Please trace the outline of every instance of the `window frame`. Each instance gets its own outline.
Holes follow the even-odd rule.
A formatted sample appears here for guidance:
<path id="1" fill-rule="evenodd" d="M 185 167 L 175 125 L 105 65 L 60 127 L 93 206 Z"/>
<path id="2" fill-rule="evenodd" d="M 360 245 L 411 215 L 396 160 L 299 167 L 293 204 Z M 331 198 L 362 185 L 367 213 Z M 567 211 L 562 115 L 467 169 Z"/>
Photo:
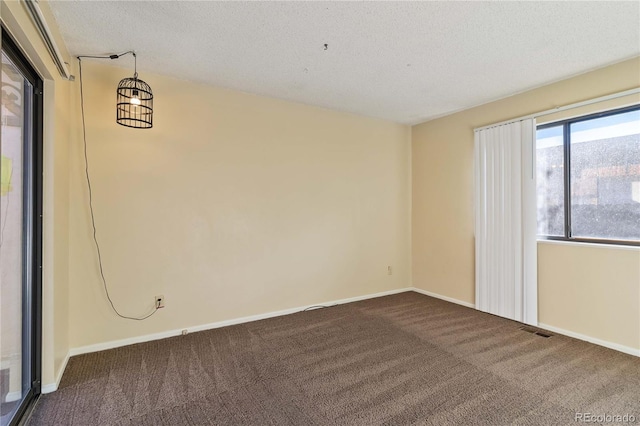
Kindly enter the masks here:
<path id="1" fill-rule="evenodd" d="M 625 240 L 594 238 L 576 237 L 571 236 L 571 144 L 570 125 L 581 122 L 625 113 L 635 111 L 640 111 L 640 104 L 633 105 L 594 113 L 572 118 L 554 121 L 536 126 L 536 131 L 554 127 L 562 126 L 563 140 L 563 169 L 564 191 L 564 236 L 542 235 L 538 234 L 536 238 L 540 241 L 549 240 L 582 243 L 630 246 L 640 247 L 640 240 Z"/>

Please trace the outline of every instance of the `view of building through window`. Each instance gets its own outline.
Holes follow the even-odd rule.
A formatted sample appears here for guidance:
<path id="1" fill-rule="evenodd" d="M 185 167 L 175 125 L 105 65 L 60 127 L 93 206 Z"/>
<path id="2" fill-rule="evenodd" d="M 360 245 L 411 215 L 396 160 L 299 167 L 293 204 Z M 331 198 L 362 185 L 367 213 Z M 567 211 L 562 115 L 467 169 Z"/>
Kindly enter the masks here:
<path id="1" fill-rule="evenodd" d="M 557 236 L 564 236 L 564 158 L 563 125 L 542 129 L 537 131 L 536 149 L 537 181 L 538 235 Z"/>
<path id="2" fill-rule="evenodd" d="M 640 242 L 640 108 L 618 113 L 586 119 L 578 119 L 539 128 L 536 141 L 537 155 L 538 234 L 542 236 L 554 236 L 576 238 L 629 241 Z M 565 205 L 565 183 L 568 178 L 569 206 Z M 569 158 L 564 159 L 567 147 Z"/>

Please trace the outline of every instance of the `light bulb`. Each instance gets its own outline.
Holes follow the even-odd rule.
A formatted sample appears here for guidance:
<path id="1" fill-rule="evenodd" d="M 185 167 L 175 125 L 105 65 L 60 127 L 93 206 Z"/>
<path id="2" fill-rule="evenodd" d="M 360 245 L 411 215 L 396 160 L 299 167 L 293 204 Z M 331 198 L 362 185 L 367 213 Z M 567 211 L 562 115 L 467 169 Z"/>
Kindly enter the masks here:
<path id="1" fill-rule="evenodd" d="M 131 105 L 137 106 L 141 105 L 141 102 L 139 96 L 139 91 L 137 90 L 133 90 L 132 92 L 132 96 L 129 101 Z"/>

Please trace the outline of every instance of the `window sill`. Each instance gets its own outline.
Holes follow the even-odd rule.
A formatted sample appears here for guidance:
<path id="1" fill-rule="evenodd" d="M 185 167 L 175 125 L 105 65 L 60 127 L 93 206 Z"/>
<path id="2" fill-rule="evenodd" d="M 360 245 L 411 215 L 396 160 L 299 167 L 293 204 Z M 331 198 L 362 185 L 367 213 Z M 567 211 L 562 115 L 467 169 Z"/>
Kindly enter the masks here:
<path id="1" fill-rule="evenodd" d="M 541 244 L 562 245 L 595 248 L 611 249 L 626 250 L 636 251 L 640 251 L 640 246 L 629 245 L 615 244 L 597 243 L 593 242 L 573 241 L 560 240 L 542 239 L 538 238 L 536 243 Z"/>

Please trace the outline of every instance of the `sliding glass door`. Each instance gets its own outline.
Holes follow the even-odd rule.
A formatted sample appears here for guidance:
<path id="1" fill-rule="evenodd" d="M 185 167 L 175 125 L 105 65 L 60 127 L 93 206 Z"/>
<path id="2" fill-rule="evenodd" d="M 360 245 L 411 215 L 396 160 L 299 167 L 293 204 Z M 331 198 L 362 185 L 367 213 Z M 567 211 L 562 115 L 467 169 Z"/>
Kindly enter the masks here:
<path id="1" fill-rule="evenodd" d="M 29 405 L 40 392 L 41 291 L 42 155 L 41 133 L 42 125 L 42 82 L 17 47 L 3 30 L 2 35 L 1 74 L 2 96 L 1 100 L 0 169 L 0 383 L 0 426 L 16 424 Z"/>

